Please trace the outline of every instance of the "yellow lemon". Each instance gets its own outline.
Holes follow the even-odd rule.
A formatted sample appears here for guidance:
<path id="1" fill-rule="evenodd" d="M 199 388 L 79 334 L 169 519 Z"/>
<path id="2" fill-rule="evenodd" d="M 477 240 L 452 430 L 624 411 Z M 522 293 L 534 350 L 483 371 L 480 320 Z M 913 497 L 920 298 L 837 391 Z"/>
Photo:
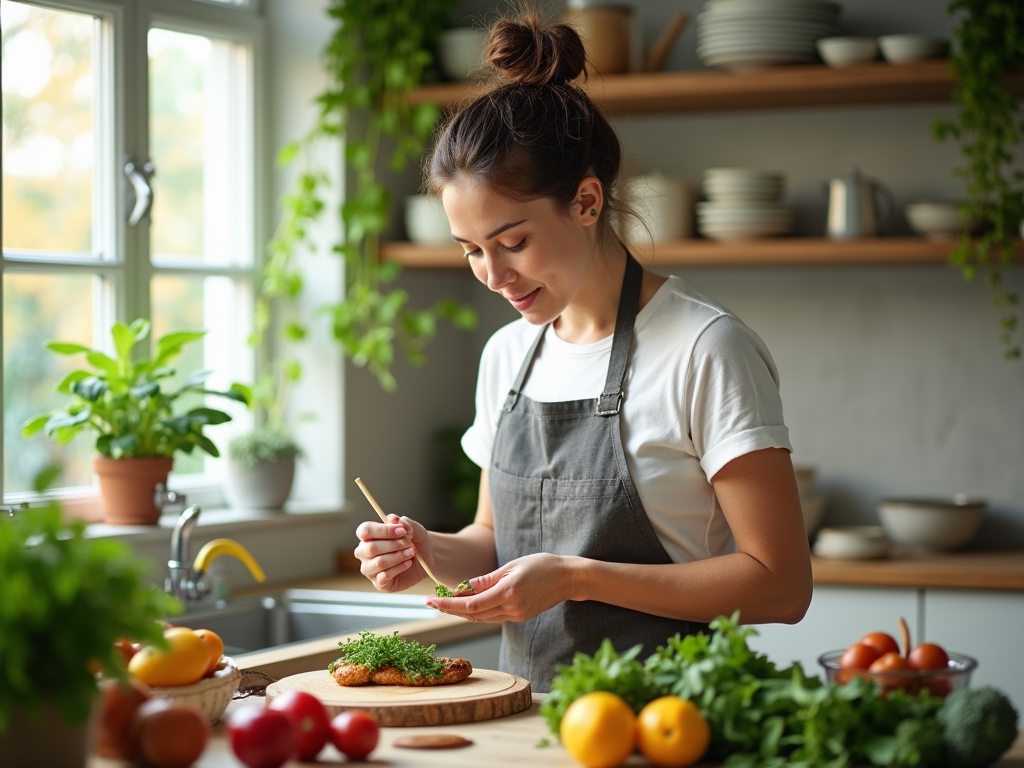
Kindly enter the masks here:
<path id="1" fill-rule="evenodd" d="M 663 768 L 683 768 L 694 764 L 705 754 L 710 741 L 711 733 L 709 725 L 698 707 L 690 701 L 676 696 L 665 696 L 650 702 L 641 711 L 637 718 L 637 734 L 638 746 L 642 754 L 654 764 Z"/>
<path id="2" fill-rule="evenodd" d="M 574 759 L 588 768 L 614 768 L 627 758 L 634 750 L 636 717 L 631 707 L 615 694 L 603 691 L 594 691 L 577 698 L 568 708 L 562 720 L 559 733 L 562 744 Z"/>
<path id="3" fill-rule="evenodd" d="M 153 687 L 175 687 L 195 683 L 203 677 L 209 664 L 210 650 L 205 640 L 190 629 L 175 627 L 164 631 L 164 637 L 168 644 L 167 650 L 162 650 L 146 645 L 136 653 L 129 662 L 127 671 L 142 682 Z"/>

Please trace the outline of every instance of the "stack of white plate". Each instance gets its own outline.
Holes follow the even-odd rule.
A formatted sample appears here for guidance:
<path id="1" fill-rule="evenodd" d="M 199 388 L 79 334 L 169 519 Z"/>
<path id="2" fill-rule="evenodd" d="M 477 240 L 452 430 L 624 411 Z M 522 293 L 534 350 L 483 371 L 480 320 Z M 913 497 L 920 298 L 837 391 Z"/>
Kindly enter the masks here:
<path id="1" fill-rule="evenodd" d="M 842 6 L 830 0 L 708 0 L 702 13 L 698 15 L 698 55 L 705 64 L 730 69 L 748 69 L 783 64 L 817 62 L 816 40 L 840 33 L 839 18 Z"/>
<path id="2" fill-rule="evenodd" d="M 791 232 L 793 223 L 792 209 L 779 203 L 783 188 L 782 174 L 745 168 L 715 168 L 704 171 L 703 189 L 709 201 L 696 204 L 700 234 L 715 240 L 739 240 L 782 235 Z"/>

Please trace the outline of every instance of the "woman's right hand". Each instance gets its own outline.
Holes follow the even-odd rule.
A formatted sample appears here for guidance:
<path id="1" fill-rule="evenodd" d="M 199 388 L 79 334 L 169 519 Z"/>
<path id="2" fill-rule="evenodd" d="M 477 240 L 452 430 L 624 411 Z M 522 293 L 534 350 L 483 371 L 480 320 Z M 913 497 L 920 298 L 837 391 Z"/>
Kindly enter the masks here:
<path id="1" fill-rule="evenodd" d="M 360 542 L 353 552 L 360 563 L 360 572 L 370 580 L 379 591 L 395 592 L 407 589 L 428 576 L 416 559 L 413 545 L 426 562 L 433 567 L 428 532 L 422 525 L 408 518 L 389 515 L 386 523 L 366 521 L 357 526 L 356 534 Z"/>

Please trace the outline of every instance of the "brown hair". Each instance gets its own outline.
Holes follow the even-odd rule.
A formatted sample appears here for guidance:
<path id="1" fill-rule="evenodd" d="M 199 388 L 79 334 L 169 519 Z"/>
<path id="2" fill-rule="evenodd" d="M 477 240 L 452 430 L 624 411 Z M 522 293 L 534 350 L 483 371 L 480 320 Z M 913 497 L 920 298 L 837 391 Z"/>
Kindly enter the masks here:
<path id="1" fill-rule="evenodd" d="M 584 91 L 571 81 L 586 73 L 585 48 L 577 32 L 566 24 L 544 25 L 537 10 L 525 10 L 516 18 L 504 17 L 491 26 L 487 47 L 487 62 L 499 72 L 496 84 L 443 124 L 426 163 L 426 191 L 438 196 L 446 185 L 464 178 L 474 179 L 513 200 L 549 199 L 561 210 L 568 210 L 584 177 L 593 176 L 600 180 L 604 193 L 604 212 L 628 212 L 614 194 L 621 161 L 621 147 L 613 129 Z"/>

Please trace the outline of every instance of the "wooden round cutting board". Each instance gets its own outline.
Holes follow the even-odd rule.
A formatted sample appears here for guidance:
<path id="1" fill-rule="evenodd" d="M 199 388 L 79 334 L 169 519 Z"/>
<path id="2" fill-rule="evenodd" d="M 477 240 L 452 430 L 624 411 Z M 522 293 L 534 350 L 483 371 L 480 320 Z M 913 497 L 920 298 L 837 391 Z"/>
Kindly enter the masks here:
<path id="1" fill-rule="evenodd" d="M 269 685 L 266 690 L 267 703 L 289 690 L 301 690 L 316 696 L 323 704 L 331 717 L 345 710 L 361 709 L 373 714 L 381 726 L 420 726 L 443 725 L 489 720 L 523 711 L 532 705 L 530 681 L 499 671 L 477 669 L 464 681 L 450 685 L 430 686 L 384 686 L 371 684 L 363 686 L 340 686 L 325 669 L 289 676 Z"/>

